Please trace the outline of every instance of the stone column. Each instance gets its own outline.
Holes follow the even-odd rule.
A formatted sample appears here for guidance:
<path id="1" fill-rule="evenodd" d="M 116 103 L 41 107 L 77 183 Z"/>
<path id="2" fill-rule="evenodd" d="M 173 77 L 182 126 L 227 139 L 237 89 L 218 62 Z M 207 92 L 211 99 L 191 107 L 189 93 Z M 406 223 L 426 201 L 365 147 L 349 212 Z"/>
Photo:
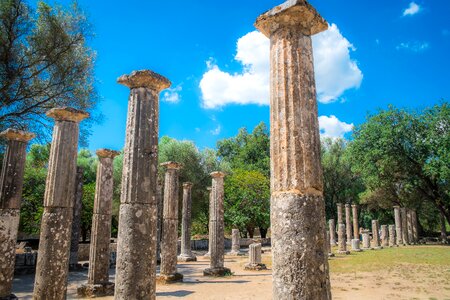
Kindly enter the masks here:
<path id="1" fill-rule="evenodd" d="M 178 260 L 187 262 L 191 261 L 195 261 L 197 260 L 196 256 L 192 254 L 191 247 L 191 208 L 192 204 L 191 195 L 192 183 L 188 182 L 183 184 L 183 196 L 182 219 L 182 225 L 181 248 L 181 253 L 179 257 L 178 255 Z"/>
<path id="2" fill-rule="evenodd" d="M 352 239 L 351 246 L 352 244 L 352 251 L 357 252 L 361 252 L 362 250 L 360 248 L 360 240 L 358 239 Z"/>
<path id="3" fill-rule="evenodd" d="M 92 223 L 89 263 L 88 281 L 86 285 L 80 286 L 77 291 L 79 296 L 90 297 L 102 297 L 114 295 L 114 283 L 109 282 L 109 269 L 110 249 L 111 227 L 111 220 L 113 196 L 113 163 L 114 157 L 120 154 L 119 152 L 107 149 L 100 149 L 96 151 L 99 160 L 96 178 L 96 187 Z"/>
<path id="4" fill-rule="evenodd" d="M 206 257 L 210 257 L 211 251 L 211 242 L 212 238 L 211 223 L 211 214 L 213 201 L 212 196 L 212 187 L 207 187 L 208 194 L 209 198 L 209 214 L 208 233 L 208 252 L 203 256 Z"/>
<path id="5" fill-rule="evenodd" d="M 382 247 L 388 247 L 389 245 L 389 239 L 388 226 L 386 225 L 381 225 L 381 231 Z"/>
<path id="6" fill-rule="evenodd" d="M 262 249 L 261 243 L 254 243 L 250 245 L 249 246 L 249 263 L 245 264 L 244 269 L 247 270 L 258 271 L 267 269 L 266 265 L 262 263 L 261 258 L 261 247 Z"/>
<path id="7" fill-rule="evenodd" d="M 340 224 L 344 224 L 343 217 L 343 207 L 342 203 L 338 203 L 337 206 L 337 216 L 338 224 L 337 222 L 338 226 Z"/>
<path id="8" fill-rule="evenodd" d="M 407 209 L 403 207 L 401 209 L 400 207 L 401 217 L 402 231 L 401 229 L 402 237 L 402 241 L 404 245 L 408 245 L 409 243 L 408 235 L 407 216 Z"/>
<path id="9" fill-rule="evenodd" d="M 383 248 L 380 246 L 380 244 L 379 225 L 378 220 L 372 220 L 372 248 L 375 249 L 379 249 Z"/>
<path id="10" fill-rule="evenodd" d="M 335 246 L 337 245 L 336 238 L 336 228 L 335 221 L 334 219 L 330 219 L 329 222 L 330 241 L 331 246 Z"/>
<path id="11" fill-rule="evenodd" d="M 157 278 L 157 282 L 163 284 L 183 281 L 183 275 L 177 272 L 177 252 L 178 230 L 178 218 L 179 186 L 179 169 L 181 168 L 181 164 L 174 162 L 165 162 L 160 165 L 166 168 L 164 191 L 163 220 L 163 224 L 161 244 L 161 257 L 160 274 Z"/>
<path id="12" fill-rule="evenodd" d="M 73 216 L 71 238 L 70 252 L 69 263 L 69 269 L 74 270 L 81 269 L 81 266 L 78 262 L 78 256 L 79 242 L 81 223 L 82 204 L 83 188 L 83 167 L 77 167 L 76 179 L 75 184 L 75 192 L 73 212 Z"/>
<path id="13" fill-rule="evenodd" d="M 352 235 L 352 223 L 351 212 L 351 208 L 350 204 L 345 204 L 346 222 L 346 236 L 347 244 L 350 245 L 353 238 Z"/>
<path id="14" fill-rule="evenodd" d="M 163 199 L 162 184 L 159 179 L 157 182 L 156 200 L 157 202 L 157 263 L 160 263 L 161 259 L 160 252 L 161 254 L 161 239 L 162 227 L 163 207 Z"/>
<path id="15" fill-rule="evenodd" d="M 334 257 L 334 254 L 332 253 L 331 246 L 331 242 L 330 231 L 327 230 L 326 233 L 326 240 L 328 256 L 330 257 Z"/>
<path id="16" fill-rule="evenodd" d="M 225 174 L 221 172 L 211 172 L 212 180 L 212 191 L 211 196 L 212 202 L 210 206 L 210 252 L 210 268 L 208 268 L 203 271 L 204 276 L 223 276 L 230 273 L 230 269 L 224 267 L 224 178 Z"/>
<path id="17" fill-rule="evenodd" d="M 66 287 L 69 264 L 70 246 L 75 188 L 76 166 L 79 132 L 79 122 L 88 117 L 88 113 L 71 108 L 53 108 L 47 113 L 48 117 L 55 119 L 55 123 L 49 159 L 44 200 L 44 209 L 41 224 L 39 248 L 36 270 L 33 299 L 37 300 L 44 299 L 58 300 L 66 298 Z"/>
<path id="18" fill-rule="evenodd" d="M 232 229 L 232 244 L 231 251 L 227 253 L 229 254 L 228 255 L 238 256 L 243 254 L 242 253 L 240 250 L 240 234 L 239 229 Z"/>
<path id="19" fill-rule="evenodd" d="M 440 216 L 440 232 L 441 243 L 443 244 L 447 244 L 447 238 L 448 240 L 446 229 L 446 222 L 444 214 L 441 211 Z"/>
<path id="20" fill-rule="evenodd" d="M 362 240 L 363 246 L 362 248 L 366 250 L 370 249 L 370 235 L 368 230 L 363 230 L 362 233 Z"/>
<path id="21" fill-rule="evenodd" d="M 407 228 L 408 240 L 410 244 L 414 244 L 413 231 L 412 216 L 411 211 L 412 210 L 407 208 L 406 210 L 407 222 Z"/>
<path id="22" fill-rule="evenodd" d="M 328 261 L 326 251 L 326 232 L 325 207 L 323 197 L 323 179 L 320 158 L 320 142 L 311 36 L 327 29 L 328 24 L 311 5 L 303 1 L 288 1 L 268 11 L 257 18 L 255 25 L 263 34 L 270 38 L 270 81 L 271 195 L 271 225 L 273 260 L 273 299 L 331 299 Z"/>
<path id="23" fill-rule="evenodd" d="M 359 231 L 358 216 L 358 209 L 357 205 L 353 204 L 352 207 L 353 225 L 353 235 L 354 239 L 359 239 L 360 237 Z"/>
<path id="24" fill-rule="evenodd" d="M 413 234 L 413 238 L 415 244 L 419 243 L 418 228 L 418 222 L 416 210 L 411 210 L 412 222 Z"/>
<path id="25" fill-rule="evenodd" d="M 392 247 L 396 246 L 396 239 L 395 234 L 396 226 L 394 225 L 389 225 L 389 246 Z"/>
<path id="26" fill-rule="evenodd" d="M 350 254 L 350 253 L 347 249 L 346 245 L 347 245 L 345 236 L 346 232 L 345 228 L 345 224 L 338 224 L 338 254 Z"/>
<path id="27" fill-rule="evenodd" d="M 398 246 L 402 244 L 403 243 L 402 236 L 402 223 L 400 211 L 400 207 L 398 206 L 394 206 L 394 216 L 395 220 L 396 238 L 396 243 Z"/>
<path id="28" fill-rule="evenodd" d="M 0 137 L 6 140 L 7 144 L 3 159 L 3 165 L 0 177 L 0 299 L 17 299 L 12 293 L 12 283 L 14 272 L 16 243 L 18 231 L 20 215 L 20 210 L 26 158 L 26 151 L 28 143 L 34 136 L 34 134 L 14 129 L 8 129 L 0 133 Z"/>
<path id="29" fill-rule="evenodd" d="M 170 86 L 170 81 L 162 76 L 151 71 L 145 70 L 143 71 L 135 71 L 129 75 L 120 76 L 118 82 L 130 88 L 126 133 L 123 161 L 123 168 L 121 188 L 121 201 L 119 217 L 115 287 L 115 299 L 155 299 L 156 295 L 156 240 L 157 208 L 156 195 L 158 159 L 159 107 L 159 95 L 160 91 Z"/>

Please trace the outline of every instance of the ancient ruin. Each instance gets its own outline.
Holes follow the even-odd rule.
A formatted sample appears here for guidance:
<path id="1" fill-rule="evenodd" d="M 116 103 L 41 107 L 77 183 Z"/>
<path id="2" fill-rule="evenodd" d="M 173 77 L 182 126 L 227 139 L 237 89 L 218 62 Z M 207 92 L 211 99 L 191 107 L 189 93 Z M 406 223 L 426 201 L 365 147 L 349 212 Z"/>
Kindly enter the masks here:
<path id="1" fill-rule="evenodd" d="M 354 239 L 358 239 L 360 238 L 358 217 L 358 206 L 354 204 L 352 206 L 353 225 L 353 237 Z"/>
<path id="2" fill-rule="evenodd" d="M 231 251 L 226 254 L 231 255 L 238 256 L 243 254 L 240 250 L 240 234 L 239 229 L 234 229 L 236 228 L 232 229 L 232 244 Z"/>
<path id="3" fill-rule="evenodd" d="M 249 270 L 256 271 L 263 270 L 267 269 L 266 265 L 262 263 L 261 258 L 262 247 L 261 243 L 254 243 L 250 245 L 249 246 L 249 261 L 244 267 L 245 270 Z"/>
<path id="4" fill-rule="evenodd" d="M 367 230 L 363 230 L 362 233 L 362 245 L 363 243 L 362 249 L 367 250 L 371 248 L 370 243 L 370 232 Z"/>
<path id="5" fill-rule="evenodd" d="M 335 246 L 337 245 L 336 238 L 336 226 L 335 221 L 334 219 L 330 219 L 329 222 L 329 226 L 330 242 L 331 246 Z"/>
<path id="6" fill-rule="evenodd" d="M 398 206 L 394 206 L 394 217 L 395 221 L 396 237 L 396 245 L 400 245 L 403 244 L 402 222 L 401 218 L 400 207 Z"/>
<path id="7" fill-rule="evenodd" d="M 75 270 L 81 269 L 81 265 L 78 262 L 78 255 L 79 243 L 81 224 L 82 202 L 83 190 L 83 173 L 84 171 L 82 167 L 77 166 L 76 178 L 75 187 L 75 193 L 73 211 L 72 229 L 71 236 L 70 254 L 69 261 L 69 269 Z"/>
<path id="8" fill-rule="evenodd" d="M 352 233 L 353 235 L 352 224 L 351 212 L 351 208 L 350 204 L 345 204 L 346 223 L 346 235 L 347 245 L 350 245 L 353 238 Z"/>
<path id="9" fill-rule="evenodd" d="M 337 253 L 340 254 L 350 254 L 350 251 L 347 250 L 347 244 L 345 234 L 346 236 L 345 224 L 338 224 L 338 249 Z"/>
<path id="10" fill-rule="evenodd" d="M 192 253 L 191 246 L 191 213 L 192 201 L 191 197 L 192 193 L 192 189 L 193 183 L 187 182 L 183 184 L 182 222 L 181 237 L 181 252 L 178 257 L 178 261 L 184 261 L 186 262 L 191 261 L 195 261 L 197 260 L 196 256 Z"/>
<path id="11" fill-rule="evenodd" d="M 392 247 L 393 247 L 397 245 L 396 238 L 396 226 L 394 225 L 389 225 L 388 232 L 389 230 L 389 246 Z"/>
<path id="12" fill-rule="evenodd" d="M 384 247 L 388 247 L 389 245 L 389 239 L 388 226 L 386 225 L 381 225 L 381 246 Z"/>
<path id="13" fill-rule="evenodd" d="M 372 249 L 379 250 L 377 249 L 382 249 L 380 241 L 379 226 L 378 220 L 372 220 Z"/>
<path id="14" fill-rule="evenodd" d="M 351 243 L 352 247 L 352 251 L 356 252 L 360 252 L 363 250 L 360 247 L 360 240 L 358 239 L 352 239 Z"/>

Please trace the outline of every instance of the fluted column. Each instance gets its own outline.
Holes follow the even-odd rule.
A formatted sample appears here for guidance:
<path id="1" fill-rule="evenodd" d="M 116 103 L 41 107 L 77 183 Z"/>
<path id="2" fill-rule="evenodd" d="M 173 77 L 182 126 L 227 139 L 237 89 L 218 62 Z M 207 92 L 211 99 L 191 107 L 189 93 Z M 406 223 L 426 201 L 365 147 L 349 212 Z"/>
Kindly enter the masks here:
<path id="1" fill-rule="evenodd" d="M 325 238 L 326 232 L 325 208 L 323 197 L 323 179 L 320 158 L 320 140 L 311 36 L 327 29 L 327 23 L 307 1 L 288 1 L 259 16 L 254 25 L 265 35 L 270 38 L 270 96 L 271 150 L 271 225 L 273 260 L 273 299 L 330 299 L 329 271 Z"/>
<path id="2" fill-rule="evenodd" d="M 343 217 L 343 207 L 342 203 L 337 203 L 337 225 L 342 224 L 344 224 Z"/>
<path id="3" fill-rule="evenodd" d="M 403 207 L 401 208 L 400 209 L 401 215 L 402 233 L 402 240 L 404 245 L 409 245 L 410 242 L 408 232 L 407 209 Z"/>
<path id="4" fill-rule="evenodd" d="M 0 299 L 7 298 L 14 299 L 16 298 L 12 293 L 12 283 L 14 272 L 16 243 L 19 225 L 22 191 L 26 158 L 26 150 L 29 141 L 34 138 L 34 134 L 28 132 L 12 129 L 8 129 L 0 133 L 0 137 L 6 140 L 6 150 L 3 157 L 3 165 L 0 177 Z"/>
<path id="5" fill-rule="evenodd" d="M 358 206 L 354 204 L 352 206 L 353 228 L 353 238 L 355 239 L 359 239 L 360 237 L 359 231 L 358 214 Z"/>
<path id="6" fill-rule="evenodd" d="M 249 245 L 249 262 L 243 266 L 245 270 L 258 271 L 267 269 L 266 265 L 262 263 L 261 255 L 262 251 L 262 247 L 261 243 L 254 243 Z"/>
<path id="7" fill-rule="evenodd" d="M 389 239 L 388 226 L 386 225 L 381 225 L 381 237 L 382 243 L 380 244 L 384 247 L 388 247 L 389 245 Z"/>
<path id="8" fill-rule="evenodd" d="M 365 250 L 370 249 L 370 235 L 368 230 L 363 230 L 362 233 L 362 244 L 363 244 L 362 248 L 365 249 Z"/>
<path id="9" fill-rule="evenodd" d="M 380 240 L 379 229 L 379 225 L 378 220 L 372 220 L 372 248 L 375 249 L 381 249 Z"/>
<path id="10" fill-rule="evenodd" d="M 204 270 L 203 273 L 206 276 L 223 276 L 230 273 L 230 269 L 224 267 L 224 180 L 225 174 L 221 172 L 211 172 L 212 180 L 212 185 L 210 213 L 210 263 L 210 267 Z"/>
<path id="11" fill-rule="evenodd" d="M 183 195 L 182 220 L 181 243 L 181 253 L 178 257 L 178 260 L 187 262 L 190 261 L 195 261 L 197 260 L 196 256 L 192 253 L 191 246 L 191 218 L 192 196 L 192 183 L 187 182 L 183 184 Z"/>
<path id="12" fill-rule="evenodd" d="M 346 237 L 344 236 L 346 235 L 345 224 L 338 224 L 338 249 L 337 253 L 342 254 L 348 254 L 350 253 L 347 249 Z"/>
<path id="13" fill-rule="evenodd" d="M 402 238 L 403 234 L 402 233 L 402 222 L 401 218 L 400 207 L 398 206 L 394 206 L 394 216 L 395 220 L 396 238 L 396 243 L 398 246 L 402 244 L 403 242 Z"/>
<path id="14" fill-rule="evenodd" d="M 389 225 L 389 246 L 392 247 L 396 246 L 397 245 L 396 242 L 395 229 L 396 229 L 395 225 Z"/>
<path id="15" fill-rule="evenodd" d="M 242 255 L 242 252 L 240 250 L 240 234 L 239 229 L 234 228 L 233 230 L 232 228 L 232 242 L 231 251 L 226 254 L 230 255 L 234 255 L 237 256 Z"/>
<path id="16" fill-rule="evenodd" d="M 128 75 L 122 75 L 117 82 L 130 88 L 126 133 L 123 161 L 123 169 L 121 187 L 121 201 L 119 219 L 115 289 L 115 299 L 155 299 L 156 295 L 156 241 L 157 207 L 156 196 L 158 151 L 159 115 L 159 95 L 160 91 L 170 86 L 170 81 L 164 77 L 149 70 L 135 71 Z"/>
<path id="17" fill-rule="evenodd" d="M 346 222 L 346 233 L 347 245 L 351 245 L 351 240 L 353 239 L 352 232 L 352 223 L 351 212 L 351 208 L 350 204 L 345 204 Z"/>
<path id="18" fill-rule="evenodd" d="M 84 171 L 82 167 L 77 167 L 77 170 L 75 186 L 75 192 L 73 212 L 73 216 L 71 238 L 70 252 L 69 263 L 69 269 L 77 270 L 82 267 L 78 262 L 78 257 L 79 241 L 81 225 L 82 204 L 83 188 L 83 171 Z"/>
<path id="19" fill-rule="evenodd" d="M 38 300 L 53 299 L 51 300 L 66 299 L 66 288 L 69 263 L 70 246 L 75 190 L 76 166 L 79 132 L 79 122 L 88 117 L 88 113 L 71 108 L 55 108 L 46 113 L 48 117 L 55 119 L 55 122 L 49 160 L 44 199 L 44 209 L 41 224 L 39 248 L 36 270 L 33 299 Z"/>
<path id="20" fill-rule="evenodd" d="M 336 241 L 336 226 L 335 221 L 334 219 L 330 219 L 329 222 L 329 227 L 330 241 L 330 245 L 332 246 L 336 246 L 337 242 Z"/>

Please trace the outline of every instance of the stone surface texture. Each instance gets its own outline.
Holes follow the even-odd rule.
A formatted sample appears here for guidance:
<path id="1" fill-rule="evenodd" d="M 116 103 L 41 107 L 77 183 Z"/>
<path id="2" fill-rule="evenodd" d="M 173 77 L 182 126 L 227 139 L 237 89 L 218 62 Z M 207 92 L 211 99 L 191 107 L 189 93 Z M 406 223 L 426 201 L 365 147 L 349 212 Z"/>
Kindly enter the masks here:
<path id="1" fill-rule="evenodd" d="M 338 249 L 337 253 L 342 254 L 349 254 L 349 251 L 347 250 L 346 233 L 345 224 L 338 224 Z"/>
<path id="2" fill-rule="evenodd" d="M 232 229 L 232 242 L 231 251 L 227 253 L 229 254 L 227 255 L 240 255 L 244 254 L 240 251 L 240 234 L 239 229 Z"/>
<path id="3" fill-rule="evenodd" d="M 261 244 L 259 243 L 254 243 L 249 246 L 249 261 L 244 267 L 245 270 L 252 270 L 256 271 L 263 270 L 267 269 L 266 265 L 261 263 Z"/>
<path id="4" fill-rule="evenodd" d="M 402 233 L 402 222 L 401 218 L 400 207 L 398 206 L 394 206 L 394 217 L 395 221 L 396 237 L 396 243 L 397 245 L 401 245 L 403 242 L 402 238 L 403 234 Z"/>
<path id="5" fill-rule="evenodd" d="M 412 210 L 408 208 L 406 209 L 407 223 L 407 229 L 408 241 L 411 243 L 409 244 L 414 244 L 413 231 L 412 211 Z"/>
<path id="6" fill-rule="evenodd" d="M 388 232 L 389 230 L 389 246 L 392 247 L 396 246 L 397 245 L 396 240 L 396 226 L 394 225 L 389 225 Z"/>
<path id="7" fill-rule="evenodd" d="M 358 239 L 360 238 L 359 228 L 358 217 L 358 206 L 354 204 L 352 206 L 353 228 L 353 238 Z"/>
<path id="8" fill-rule="evenodd" d="M 381 247 L 379 231 L 379 225 L 378 220 L 372 220 L 372 248 L 375 249 L 380 249 Z"/>
<path id="9" fill-rule="evenodd" d="M 66 299 L 66 288 L 69 263 L 73 210 L 75 191 L 76 167 L 79 133 L 79 122 L 90 115 L 86 113 L 72 108 L 54 108 L 46 114 L 55 119 L 49 160 L 44 199 L 44 208 L 41 223 L 40 237 L 33 298 L 37 300 L 44 299 Z"/>
<path id="10" fill-rule="evenodd" d="M 157 262 L 159 263 L 161 258 L 160 254 L 161 252 L 161 243 L 162 227 L 163 207 L 163 190 L 162 183 L 158 179 L 157 186 L 156 196 L 157 206 Z"/>
<path id="11" fill-rule="evenodd" d="M 84 171 L 82 167 L 77 167 L 76 175 L 75 190 L 73 213 L 72 227 L 71 236 L 70 255 L 69 260 L 69 268 L 76 269 L 78 268 L 78 255 L 79 243 L 81 224 L 82 202 L 83 190 L 83 171 Z"/>
<path id="12" fill-rule="evenodd" d="M 271 228 L 273 259 L 273 299 L 331 299 L 326 239 L 326 231 L 325 208 L 323 196 L 323 179 L 320 158 L 320 143 L 311 35 L 327 29 L 327 23 L 307 1 L 286 1 L 286 2 L 268 11 L 257 18 L 255 25 L 263 34 L 270 38 L 270 114 L 271 198 Z"/>
<path id="13" fill-rule="evenodd" d="M 389 245 L 389 239 L 388 226 L 386 225 L 381 225 L 381 245 L 384 247 L 388 247 Z"/>
<path id="14" fill-rule="evenodd" d="M 402 235 L 402 239 L 403 245 L 409 245 L 408 227 L 407 214 L 407 209 L 403 207 L 401 209 L 400 207 L 401 217 L 401 221 L 402 229 L 401 231 Z"/>
<path id="15" fill-rule="evenodd" d="M 336 238 L 336 226 L 334 218 L 329 220 L 329 224 L 330 242 L 331 246 L 335 246 L 337 245 Z"/>
<path id="16" fill-rule="evenodd" d="M 159 106 L 159 94 L 163 88 L 167 88 L 170 84 L 169 80 L 151 71 L 139 71 L 131 74 L 122 76 L 118 81 L 130 88 L 124 152 L 121 188 L 121 202 L 119 214 L 119 221 L 115 289 L 115 299 L 156 299 L 156 247 L 157 205 L 156 194 L 158 163 Z"/>
<path id="17" fill-rule="evenodd" d="M 414 243 L 418 243 L 419 242 L 418 225 L 417 213 L 416 210 L 411 210 L 412 221 L 413 239 Z"/>
<path id="18" fill-rule="evenodd" d="M 192 188 L 193 184 L 189 182 L 183 184 L 182 222 L 181 239 L 181 252 L 177 259 L 180 261 L 184 261 L 186 262 L 191 261 L 195 261 L 197 260 L 196 256 L 192 253 L 191 248 L 191 221 L 192 199 Z"/>
<path id="19" fill-rule="evenodd" d="M 347 244 L 350 245 L 353 238 L 352 232 L 353 234 L 352 227 L 351 208 L 350 204 L 345 204 L 346 223 L 346 236 Z"/>
<path id="20" fill-rule="evenodd" d="M 362 248 L 368 250 L 366 249 L 370 249 L 370 235 L 368 230 L 363 230 L 362 233 L 362 241 L 363 245 Z"/>
<path id="21" fill-rule="evenodd" d="M 363 250 L 360 247 L 360 240 L 358 239 L 352 239 L 351 243 L 352 247 L 352 251 L 356 252 L 360 252 Z"/>
<path id="22" fill-rule="evenodd" d="M 342 224 L 344 224 L 343 217 L 343 207 L 342 203 L 337 203 L 337 225 Z"/>
<path id="23" fill-rule="evenodd" d="M 35 134 L 13 129 L 8 129 L 0 133 L 0 138 L 6 139 L 6 149 L 3 158 L 3 164 L 0 177 L 0 298 L 14 297 L 11 293 L 15 262 L 15 256 L 16 244 L 20 215 L 20 209 L 26 157 L 26 150 L 29 140 L 33 139 Z"/>

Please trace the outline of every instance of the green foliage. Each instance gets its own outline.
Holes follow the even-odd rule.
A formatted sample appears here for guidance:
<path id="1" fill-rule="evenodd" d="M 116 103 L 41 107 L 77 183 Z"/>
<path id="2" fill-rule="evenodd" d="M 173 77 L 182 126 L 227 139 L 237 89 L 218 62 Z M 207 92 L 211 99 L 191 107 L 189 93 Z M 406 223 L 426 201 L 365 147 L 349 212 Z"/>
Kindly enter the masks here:
<path id="1" fill-rule="evenodd" d="M 83 207 L 81 215 L 81 225 L 80 230 L 83 241 L 86 241 L 91 231 L 92 219 L 96 184 L 95 182 L 91 182 L 83 185 L 82 207 Z"/>

